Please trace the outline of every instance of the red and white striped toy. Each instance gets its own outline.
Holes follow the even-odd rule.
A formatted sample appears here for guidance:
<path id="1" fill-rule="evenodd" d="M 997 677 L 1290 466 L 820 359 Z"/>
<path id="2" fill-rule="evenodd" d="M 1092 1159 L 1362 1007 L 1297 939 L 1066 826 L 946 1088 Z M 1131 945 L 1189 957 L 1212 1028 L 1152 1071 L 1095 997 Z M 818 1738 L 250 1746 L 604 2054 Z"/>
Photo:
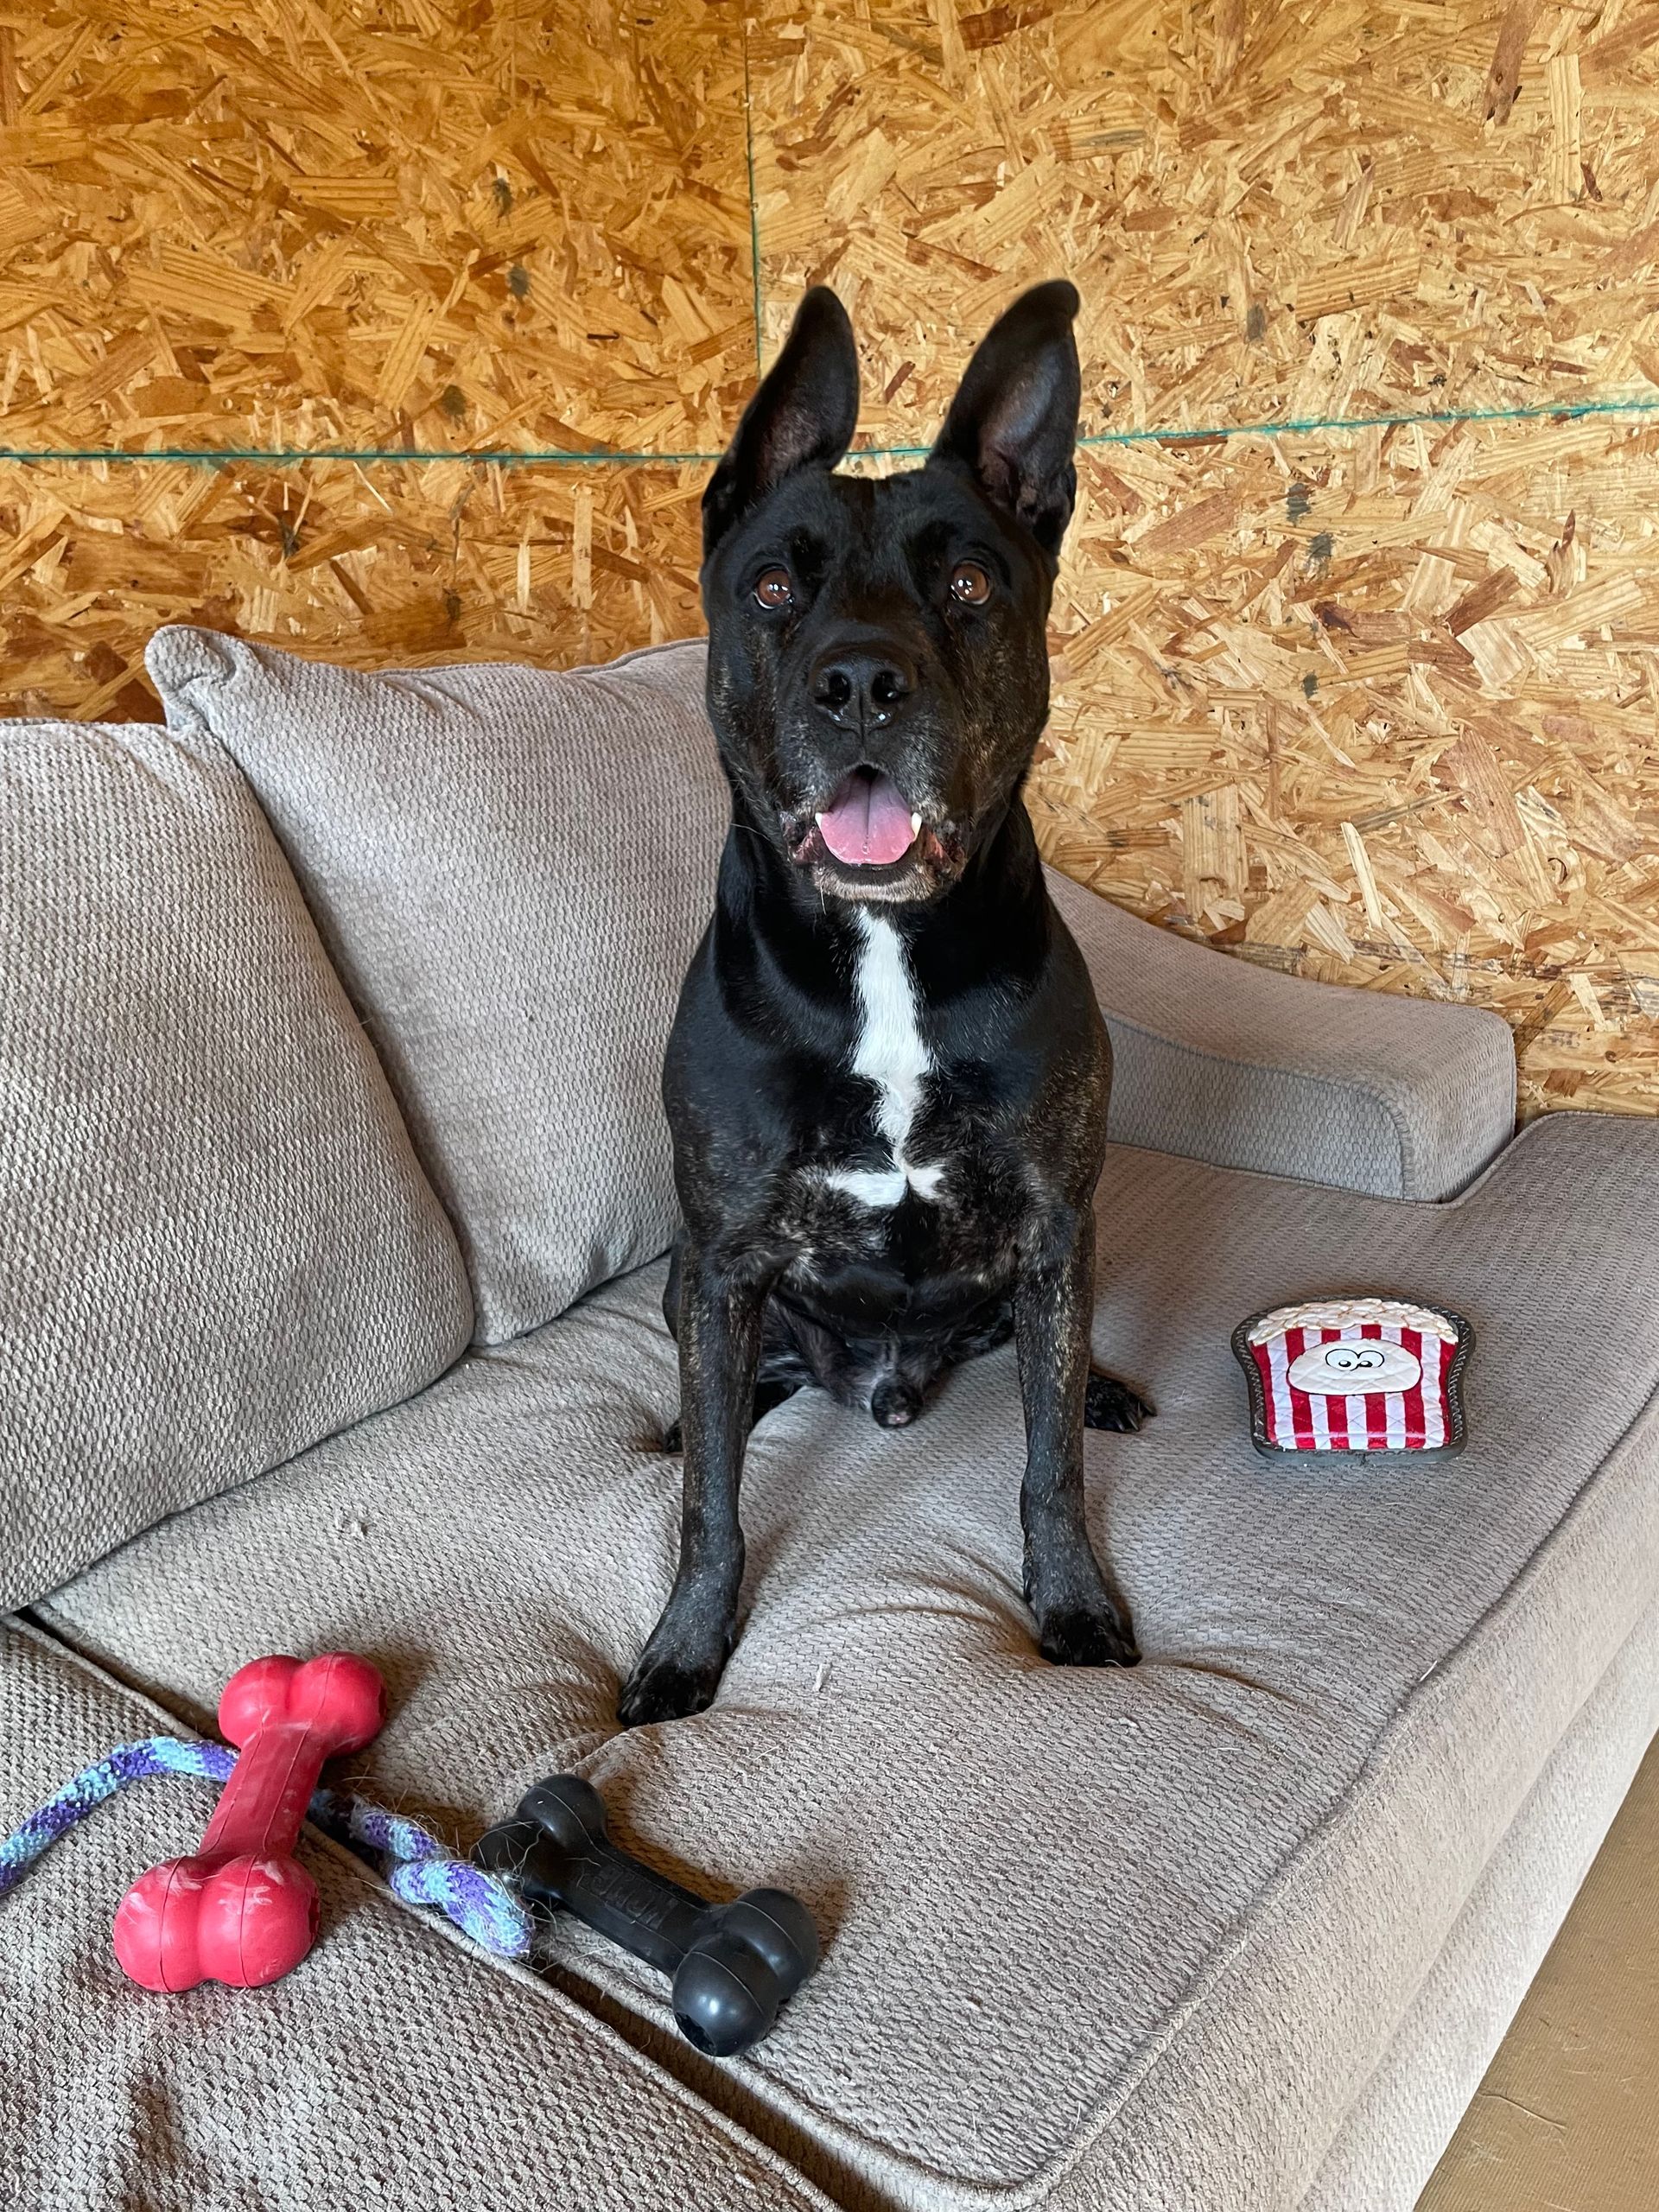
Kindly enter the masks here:
<path id="1" fill-rule="evenodd" d="M 1461 1450 L 1465 1440 L 1460 1378 L 1474 1338 L 1467 1320 L 1450 1311 L 1386 1297 L 1347 1297 L 1315 1300 L 1276 1308 L 1241 1322 L 1231 1343 L 1249 1384 L 1254 1443 L 1262 1453 L 1407 1452 L 1447 1457 Z"/>

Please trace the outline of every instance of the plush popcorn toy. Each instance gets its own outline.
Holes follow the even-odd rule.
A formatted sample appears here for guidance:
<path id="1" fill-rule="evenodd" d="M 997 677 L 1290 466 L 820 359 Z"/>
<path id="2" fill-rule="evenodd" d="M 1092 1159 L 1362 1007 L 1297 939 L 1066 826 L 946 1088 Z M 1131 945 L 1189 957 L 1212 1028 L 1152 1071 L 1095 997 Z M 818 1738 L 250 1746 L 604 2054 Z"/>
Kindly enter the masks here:
<path id="1" fill-rule="evenodd" d="M 1452 1312 L 1389 1298 L 1327 1298 L 1277 1308 L 1246 1319 L 1233 1334 L 1232 1345 L 1250 1387 L 1253 1443 L 1267 1458 L 1291 1452 L 1412 1452 L 1445 1458 L 1462 1450 L 1465 1439 L 1460 1381 L 1474 1338 L 1469 1322 Z"/>

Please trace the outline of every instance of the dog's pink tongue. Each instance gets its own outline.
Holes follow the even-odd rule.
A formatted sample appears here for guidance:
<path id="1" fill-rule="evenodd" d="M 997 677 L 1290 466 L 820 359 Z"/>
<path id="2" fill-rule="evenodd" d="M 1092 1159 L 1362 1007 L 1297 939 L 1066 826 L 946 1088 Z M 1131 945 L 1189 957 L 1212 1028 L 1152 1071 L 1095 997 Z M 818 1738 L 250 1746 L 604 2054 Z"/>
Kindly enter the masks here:
<path id="1" fill-rule="evenodd" d="M 889 776 L 855 772 L 838 791 L 831 805 L 816 817 L 823 840 L 832 855 L 846 865 L 888 865 L 902 858 L 914 841 L 910 810 L 902 793 Z"/>

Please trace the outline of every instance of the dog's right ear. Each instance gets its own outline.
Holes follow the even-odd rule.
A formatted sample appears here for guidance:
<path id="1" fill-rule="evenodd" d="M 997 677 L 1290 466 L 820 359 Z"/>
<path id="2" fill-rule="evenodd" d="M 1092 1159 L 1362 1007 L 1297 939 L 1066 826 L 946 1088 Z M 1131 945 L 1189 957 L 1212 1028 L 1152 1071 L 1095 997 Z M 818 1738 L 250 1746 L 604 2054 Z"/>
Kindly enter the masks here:
<path id="1" fill-rule="evenodd" d="M 705 559 L 744 513 L 785 477 L 810 466 L 833 467 L 846 451 L 855 431 L 859 396 L 856 346 L 848 313 L 832 290 L 821 286 L 810 289 L 799 306 L 783 351 L 748 404 L 734 439 L 705 491 L 702 502 L 703 551 Z"/>

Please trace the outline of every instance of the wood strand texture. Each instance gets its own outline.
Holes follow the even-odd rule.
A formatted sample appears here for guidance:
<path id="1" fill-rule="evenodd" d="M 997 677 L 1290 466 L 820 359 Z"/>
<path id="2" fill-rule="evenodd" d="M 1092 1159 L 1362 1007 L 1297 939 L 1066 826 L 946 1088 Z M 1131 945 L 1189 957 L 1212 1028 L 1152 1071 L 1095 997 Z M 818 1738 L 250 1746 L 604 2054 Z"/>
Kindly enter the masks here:
<path id="1" fill-rule="evenodd" d="M 1049 857 L 1114 899 L 1251 959 L 1310 976 L 1495 1007 L 1516 1030 L 1524 1104 L 1659 1111 L 1659 10 L 1648 0 L 1042 0 L 979 9 L 948 0 L 355 1 L 337 7 L 0 1 L 0 511 L 6 709 L 152 717 L 141 649 L 158 621 L 194 619 L 357 665 L 509 657 L 565 665 L 696 629 L 696 504 L 708 467 L 808 282 L 835 283 L 861 333 L 867 467 L 892 467 L 926 446 L 974 340 L 1025 283 L 1069 273 L 1081 289 L 1086 451 L 1054 620 L 1055 712 L 1031 792 Z"/>

